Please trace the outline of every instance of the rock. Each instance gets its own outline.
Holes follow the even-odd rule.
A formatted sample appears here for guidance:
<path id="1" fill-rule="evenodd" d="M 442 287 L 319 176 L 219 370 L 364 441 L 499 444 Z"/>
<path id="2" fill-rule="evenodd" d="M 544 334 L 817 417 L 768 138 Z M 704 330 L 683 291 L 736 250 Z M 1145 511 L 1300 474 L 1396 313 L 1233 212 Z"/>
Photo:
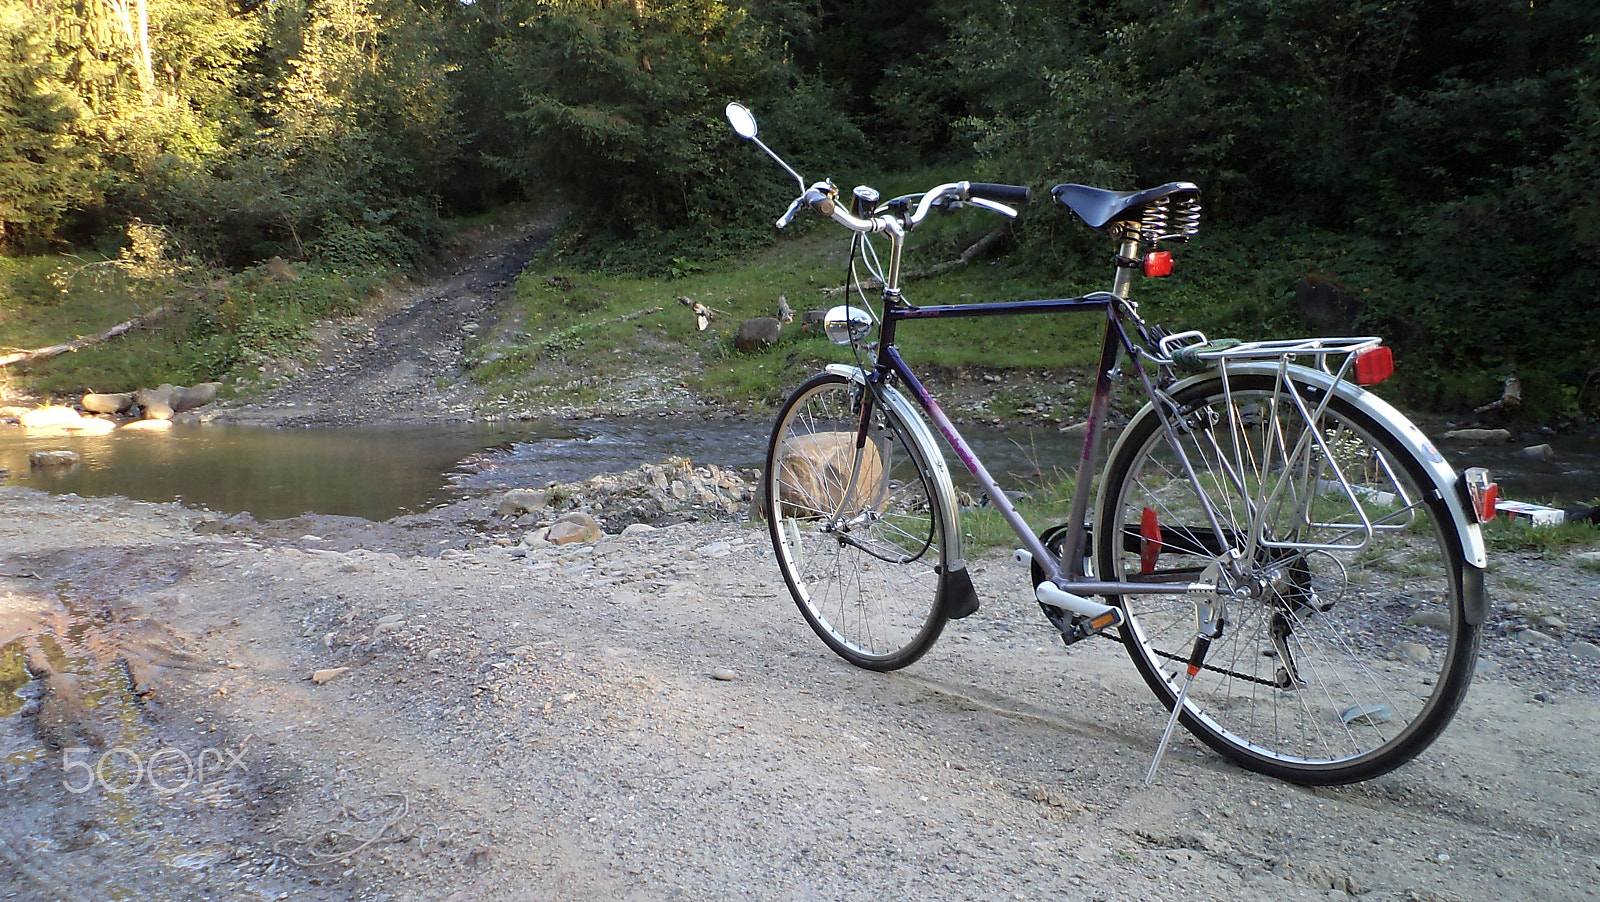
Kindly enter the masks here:
<path id="1" fill-rule="evenodd" d="M 299 275 L 290 265 L 279 256 L 275 256 L 266 263 L 267 276 L 273 281 L 288 282 L 298 281 Z"/>
<path id="2" fill-rule="evenodd" d="M 1517 634 L 1517 639 L 1527 645 L 1544 646 L 1554 644 L 1556 641 L 1553 637 L 1539 630 L 1530 628 Z"/>
<path id="3" fill-rule="evenodd" d="M 19 423 L 22 427 L 32 429 L 67 428 L 77 424 L 83 419 L 74 408 L 55 405 L 48 405 L 43 407 L 25 411 L 19 417 Z"/>
<path id="4" fill-rule="evenodd" d="M 1568 648 L 1569 653 L 1579 658 L 1600 663 L 1600 645 L 1585 641 L 1579 641 L 1571 644 Z"/>
<path id="5" fill-rule="evenodd" d="M 1443 439 L 1482 444 L 1490 444 L 1505 443 L 1511 441 L 1511 433 L 1505 429 L 1481 429 L 1470 428 L 1447 431 L 1442 435 Z"/>
<path id="6" fill-rule="evenodd" d="M 160 432 L 170 430 L 174 423 L 169 419 L 142 419 L 123 424 L 119 429 L 138 432 Z"/>
<path id="7" fill-rule="evenodd" d="M 574 512 L 559 519 L 550 527 L 547 536 L 549 542 L 558 545 L 598 541 L 604 534 L 599 525 L 591 516 L 582 512 Z"/>
<path id="8" fill-rule="evenodd" d="M 221 382 L 205 382 L 188 388 L 178 387 L 171 392 L 169 403 L 174 413 L 181 412 L 199 407 L 211 402 L 216 398 L 221 386 Z"/>
<path id="9" fill-rule="evenodd" d="M 88 393 L 83 395 L 80 402 L 85 409 L 93 413 L 104 414 L 116 414 L 128 409 L 133 403 L 133 397 L 131 393 L 104 394 L 99 393 Z"/>
<path id="10" fill-rule="evenodd" d="M 1566 624 L 1558 615 L 1552 614 L 1540 614 L 1531 618 L 1531 624 L 1535 627 L 1542 629 L 1558 632 L 1562 632 L 1566 630 Z"/>
<path id="11" fill-rule="evenodd" d="M 785 445 L 785 455 L 778 463 L 782 503 L 804 509 L 829 508 L 830 513 L 845 500 L 838 496 L 849 483 L 855 455 L 855 433 L 841 431 L 816 433 L 797 437 Z M 881 460 L 873 443 L 866 446 L 855 490 L 856 496 L 869 504 L 882 493 L 884 477 Z"/>
<path id="12" fill-rule="evenodd" d="M 503 495 L 497 509 L 497 515 L 505 517 L 516 516 L 521 514 L 545 511 L 549 506 L 549 492 L 545 490 L 521 489 L 513 489 Z"/>
<path id="13" fill-rule="evenodd" d="M 95 416 L 81 418 L 76 422 L 63 427 L 77 433 L 98 434 L 106 434 L 116 429 L 116 423 L 109 419 Z"/>
<path id="14" fill-rule="evenodd" d="M 696 553 L 699 557 L 708 558 L 714 558 L 728 556 L 732 551 L 732 547 L 730 543 L 725 541 L 717 541 L 696 549 Z"/>
<path id="15" fill-rule="evenodd" d="M 823 332 L 827 311 L 823 309 L 811 309 L 802 313 L 801 332 Z"/>
<path id="16" fill-rule="evenodd" d="M 1521 449 L 1516 453 L 1522 457 L 1535 460 L 1546 461 L 1555 459 L 1556 454 L 1552 446 L 1548 444 L 1538 444 L 1540 445 L 1529 446 Z"/>
<path id="17" fill-rule="evenodd" d="M 1400 659 L 1411 663 L 1424 664 L 1432 660 L 1433 652 L 1424 644 L 1413 642 L 1401 642 L 1396 646 L 1395 650 Z"/>
<path id="18" fill-rule="evenodd" d="M 1414 615 L 1408 622 L 1413 625 L 1442 632 L 1449 631 L 1451 624 L 1451 618 L 1447 613 L 1440 611 L 1422 611 Z"/>
<path id="19" fill-rule="evenodd" d="M 623 529 L 620 535 L 624 537 L 630 537 L 645 534 L 656 531 L 656 527 L 643 523 L 633 523 Z"/>
<path id="20" fill-rule="evenodd" d="M 44 468 L 76 465 L 80 460 L 80 456 L 77 452 L 69 450 L 57 450 L 53 451 L 42 451 L 32 452 L 29 457 L 30 465 L 35 468 Z"/>
<path id="21" fill-rule="evenodd" d="M 748 353 L 776 345 L 781 337 L 781 321 L 773 317 L 758 317 L 742 323 L 734 339 L 735 348 L 741 352 Z"/>
<path id="22" fill-rule="evenodd" d="M 320 685 L 330 682 L 350 670 L 350 667 L 338 667 L 334 668 L 321 669 L 313 672 L 310 676 L 310 680 L 314 683 Z"/>
<path id="23" fill-rule="evenodd" d="M 732 681 L 736 679 L 738 675 L 731 669 L 721 668 L 714 671 L 712 675 L 713 679 L 720 681 Z"/>
<path id="24" fill-rule="evenodd" d="M 1586 551 L 1577 553 L 1575 556 L 1580 565 L 1600 565 L 1600 551 Z"/>
<path id="25" fill-rule="evenodd" d="M 143 411 L 144 419 L 170 420 L 174 412 L 172 403 L 176 387 L 170 384 L 164 384 L 155 389 L 140 389 L 134 393 L 134 401 Z"/>

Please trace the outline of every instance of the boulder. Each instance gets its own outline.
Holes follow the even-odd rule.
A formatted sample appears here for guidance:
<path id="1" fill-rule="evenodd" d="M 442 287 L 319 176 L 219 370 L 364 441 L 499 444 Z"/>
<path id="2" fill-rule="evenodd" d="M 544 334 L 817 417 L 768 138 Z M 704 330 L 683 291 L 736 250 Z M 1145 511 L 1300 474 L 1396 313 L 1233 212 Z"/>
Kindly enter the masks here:
<path id="1" fill-rule="evenodd" d="M 1508 443 L 1512 437 L 1508 429 L 1482 429 L 1468 428 L 1448 431 L 1442 437 L 1449 440 L 1486 444 Z"/>
<path id="2" fill-rule="evenodd" d="M 786 444 L 784 456 L 779 462 L 780 501 L 784 504 L 814 511 L 818 514 L 832 514 L 843 501 L 842 495 L 848 484 L 855 457 L 855 433 L 840 431 L 815 433 L 794 438 Z M 865 446 L 862 464 L 853 497 L 858 503 L 844 513 L 851 514 L 879 501 L 885 485 L 882 463 L 876 445 L 870 442 Z"/>
<path id="3" fill-rule="evenodd" d="M 70 466 L 79 462 L 81 458 L 77 452 L 68 450 L 56 450 L 54 451 L 35 451 L 30 454 L 29 460 L 31 467 L 40 468 Z"/>
<path id="4" fill-rule="evenodd" d="M 177 389 L 172 384 L 164 384 L 155 389 L 140 389 L 134 393 L 134 402 L 143 409 L 144 419 L 171 419 L 174 412 L 173 399 Z"/>
<path id="5" fill-rule="evenodd" d="M 551 525 L 545 538 L 552 544 L 559 545 L 597 541 L 605 536 L 599 525 L 590 515 L 582 512 L 574 512 L 564 516 Z"/>
<path id="6" fill-rule="evenodd" d="M 177 387 L 171 393 L 169 403 L 174 413 L 196 408 L 215 400 L 221 386 L 221 382 L 206 382 L 190 387 Z"/>
<path id="7" fill-rule="evenodd" d="M 514 489 L 503 495 L 497 510 L 498 515 L 508 517 L 543 511 L 549 507 L 549 492 L 544 490 Z"/>
<path id="8" fill-rule="evenodd" d="M 149 432 L 157 432 L 169 430 L 173 424 L 170 419 L 142 419 L 126 423 L 119 428 L 126 431 Z"/>
<path id="9" fill-rule="evenodd" d="M 735 348 L 745 354 L 778 344 L 781 335 L 781 321 L 773 317 L 759 317 L 742 323 L 734 339 Z"/>
<path id="10" fill-rule="evenodd" d="M 1523 448 L 1518 452 L 1519 456 L 1531 459 L 1543 461 L 1553 460 L 1556 456 L 1554 449 L 1550 444 L 1546 443 Z"/>
<path id="11" fill-rule="evenodd" d="M 99 414 L 116 414 L 127 410 L 133 403 L 133 394 L 124 392 L 111 394 L 95 393 L 87 393 L 81 397 L 81 403 L 85 410 Z"/>
<path id="12" fill-rule="evenodd" d="M 60 428 L 69 428 L 77 424 L 83 418 L 74 408 L 54 405 L 46 406 L 24 411 L 19 418 L 19 424 L 25 428 L 41 429 Z"/>

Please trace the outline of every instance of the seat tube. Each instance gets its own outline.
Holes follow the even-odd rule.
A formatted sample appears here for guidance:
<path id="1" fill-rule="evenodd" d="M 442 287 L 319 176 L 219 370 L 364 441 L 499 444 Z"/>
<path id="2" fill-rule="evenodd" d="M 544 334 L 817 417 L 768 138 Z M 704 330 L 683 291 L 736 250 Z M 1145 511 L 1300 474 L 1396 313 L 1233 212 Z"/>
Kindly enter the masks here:
<path id="1" fill-rule="evenodd" d="M 1065 548 L 1061 576 L 1075 580 L 1079 575 L 1077 562 L 1082 560 L 1085 552 L 1085 518 L 1109 405 L 1113 376 L 1123 350 L 1124 339 L 1115 304 L 1107 307 L 1107 319 L 1103 329 L 1103 338 L 1095 385 L 1088 410 L 1088 424 L 1080 459 L 1077 479 L 1069 508 Z"/>

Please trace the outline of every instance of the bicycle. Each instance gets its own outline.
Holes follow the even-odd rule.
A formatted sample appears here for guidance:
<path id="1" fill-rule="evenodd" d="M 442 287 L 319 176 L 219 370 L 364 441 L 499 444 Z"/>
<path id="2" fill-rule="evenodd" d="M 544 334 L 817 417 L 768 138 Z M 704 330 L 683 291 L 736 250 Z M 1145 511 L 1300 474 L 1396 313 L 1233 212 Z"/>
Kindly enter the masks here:
<path id="1" fill-rule="evenodd" d="M 1146 683 L 1170 713 L 1145 781 L 1152 780 L 1177 722 L 1237 765 L 1286 781 L 1326 786 L 1370 779 L 1409 762 L 1442 734 L 1471 682 L 1487 608 L 1481 523 L 1492 517 L 1495 488 L 1481 469 L 1458 476 L 1415 424 L 1366 388 L 1393 373 L 1393 354 L 1375 337 L 1258 341 L 1210 340 L 1196 330 L 1172 333 L 1141 318 L 1130 291 L 1137 275 L 1160 276 L 1172 268 L 1167 243 L 1186 243 L 1200 227 L 1199 190 L 1183 181 L 1131 193 L 1059 184 L 1051 196 L 1118 246 L 1112 289 L 1069 298 L 915 306 L 899 286 L 904 239 L 932 210 L 977 207 L 1012 217 L 1031 193 L 1027 187 L 959 182 L 884 201 L 873 188 L 857 187 L 846 206 L 831 180 L 809 184 L 758 138 L 755 117 L 740 104 L 727 106 L 729 122 L 797 179 L 802 193 L 776 223 L 780 229 L 808 206 L 853 232 L 849 279 L 865 302 L 856 260 L 881 279 L 880 312 L 850 301 L 827 312 L 823 330 L 836 342 L 855 347 L 858 365 L 830 365 L 796 389 L 781 407 L 767 446 L 763 510 L 779 566 L 803 617 L 828 647 L 855 666 L 884 672 L 905 667 L 929 651 L 947 623 L 977 611 L 950 473 L 933 433 L 936 429 L 1017 535 L 1043 613 L 1069 646 L 1092 636 L 1119 637 Z M 937 318 L 1067 314 L 1103 316 L 1102 342 L 1077 478 L 1065 522 L 1036 534 L 903 358 L 894 341 L 899 324 Z M 1095 480 L 1112 392 L 1124 362 L 1147 402 L 1125 425 Z M 886 266 L 866 236 L 889 238 Z"/>

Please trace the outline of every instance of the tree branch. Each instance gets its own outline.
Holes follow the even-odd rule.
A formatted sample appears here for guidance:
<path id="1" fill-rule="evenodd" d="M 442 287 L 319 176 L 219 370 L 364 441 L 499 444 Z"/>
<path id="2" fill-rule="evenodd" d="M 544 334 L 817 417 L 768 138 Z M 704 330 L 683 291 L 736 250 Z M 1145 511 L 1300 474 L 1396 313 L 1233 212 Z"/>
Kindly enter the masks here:
<path id="1" fill-rule="evenodd" d="M 157 319 L 167 313 L 167 307 L 163 305 L 152 310 L 93 335 L 81 337 L 65 343 L 28 350 L 21 350 L 0 356 L 0 368 L 15 363 L 50 357 L 74 351 L 109 340 Z"/>

